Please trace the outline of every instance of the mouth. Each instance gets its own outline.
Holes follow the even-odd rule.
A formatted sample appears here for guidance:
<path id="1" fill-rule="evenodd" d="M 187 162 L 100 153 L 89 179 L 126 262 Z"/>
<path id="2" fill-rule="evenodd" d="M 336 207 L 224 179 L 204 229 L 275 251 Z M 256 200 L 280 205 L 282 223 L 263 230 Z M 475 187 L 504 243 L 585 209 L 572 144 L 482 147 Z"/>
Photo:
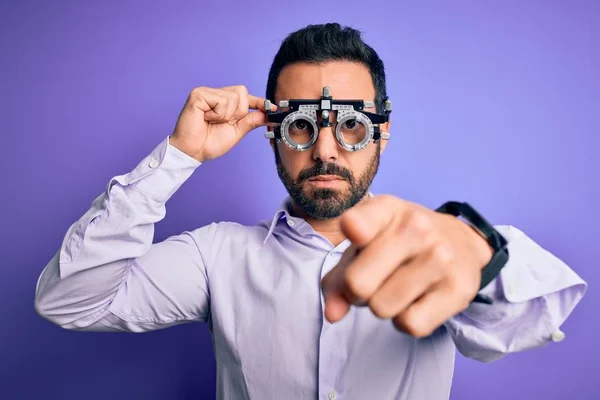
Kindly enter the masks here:
<path id="1" fill-rule="evenodd" d="M 341 177 L 332 175 L 321 175 L 316 177 L 310 178 L 307 181 L 308 184 L 314 187 L 323 188 L 332 188 L 340 185 L 345 181 Z"/>
<path id="2" fill-rule="evenodd" d="M 338 181 L 342 181 L 343 179 L 338 176 L 332 175 L 321 175 L 319 176 L 313 177 L 308 179 L 308 181 L 315 182 L 325 182 Z"/>

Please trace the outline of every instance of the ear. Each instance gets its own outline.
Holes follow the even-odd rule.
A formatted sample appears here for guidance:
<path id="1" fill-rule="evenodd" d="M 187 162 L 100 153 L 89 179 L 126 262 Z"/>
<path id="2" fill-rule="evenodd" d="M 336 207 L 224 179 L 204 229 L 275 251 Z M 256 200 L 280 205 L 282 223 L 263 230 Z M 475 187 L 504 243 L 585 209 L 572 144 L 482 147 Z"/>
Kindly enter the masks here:
<path id="1" fill-rule="evenodd" d="M 382 133 L 386 133 L 390 134 L 390 139 L 391 137 L 391 133 L 390 129 L 391 121 L 391 117 L 387 122 L 379 125 L 380 127 L 380 132 Z M 384 152 L 389 141 L 389 139 L 385 139 L 387 140 L 381 140 L 381 155 Z"/>

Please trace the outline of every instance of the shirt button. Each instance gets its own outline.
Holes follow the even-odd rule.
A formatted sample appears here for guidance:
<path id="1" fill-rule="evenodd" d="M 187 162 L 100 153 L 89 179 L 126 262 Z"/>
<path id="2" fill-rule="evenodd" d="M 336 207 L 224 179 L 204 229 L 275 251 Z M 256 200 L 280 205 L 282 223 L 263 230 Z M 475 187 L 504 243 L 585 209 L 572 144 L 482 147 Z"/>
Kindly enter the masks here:
<path id="1" fill-rule="evenodd" d="M 565 339 L 565 335 L 562 331 L 558 330 L 554 332 L 551 337 L 553 342 L 560 342 Z"/>
<path id="2" fill-rule="evenodd" d="M 336 392 L 333 390 L 331 390 L 328 394 L 328 398 L 331 400 L 335 400 L 336 396 Z"/>
<path id="3" fill-rule="evenodd" d="M 154 169 L 154 168 L 158 167 L 159 164 L 158 161 L 153 159 L 153 160 L 150 161 L 149 166 L 149 167 Z"/>
<path id="4" fill-rule="evenodd" d="M 287 224 L 291 227 L 295 226 L 295 222 L 293 220 L 289 219 L 287 220 Z"/>

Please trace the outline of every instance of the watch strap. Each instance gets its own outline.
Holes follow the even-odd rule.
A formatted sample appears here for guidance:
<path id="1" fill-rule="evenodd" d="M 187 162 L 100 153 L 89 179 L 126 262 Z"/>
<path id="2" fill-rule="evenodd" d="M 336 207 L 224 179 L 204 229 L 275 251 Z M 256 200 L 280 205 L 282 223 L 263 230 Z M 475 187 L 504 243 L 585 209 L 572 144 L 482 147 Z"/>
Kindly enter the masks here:
<path id="1" fill-rule="evenodd" d="M 480 290 L 485 287 L 496 278 L 509 259 L 509 253 L 507 247 L 508 242 L 504 236 L 499 233 L 496 229 L 471 206 L 465 202 L 448 201 L 435 210 L 439 212 L 462 217 L 477 231 L 485 238 L 492 248 L 494 252 L 492 258 L 482 271 Z M 478 294 L 473 301 L 491 304 L 493 302 L 486 296 Z"/>

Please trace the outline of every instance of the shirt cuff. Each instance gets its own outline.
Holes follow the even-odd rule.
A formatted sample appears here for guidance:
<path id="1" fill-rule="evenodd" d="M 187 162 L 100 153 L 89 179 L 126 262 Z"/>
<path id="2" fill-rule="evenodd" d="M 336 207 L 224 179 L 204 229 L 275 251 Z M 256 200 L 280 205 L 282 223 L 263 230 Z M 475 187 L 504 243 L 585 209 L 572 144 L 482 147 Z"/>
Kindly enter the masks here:
<path id="1" fill-rule="evenodd" d="M 507 238 L 508 243 L 509 259 L 497 278 L 480 291 L 496 300 L 503 300 L 512 303 L 518 303 L 527 301 L 571 288 L 579 287 L 582 297 L 588 285 L 568 265 L 538 244 L 518 229 L 512 226 L 495 226 L 498 231 Z"/>
<path id="2" fill-rule="evenodd" d="M 564 340 L 565 334 L 559 329 L 583 297 L 587 289 L 587 284 L 570 268 L 561 260 L 543 248 L 515 227 L 509 226 L 496 226 L 497 230 L 507 238 L 509 253 L 509 260 L 498 276 L 480 292 L 489 296 L 495 301 L 492 305 L 473 303 L 463 312 L 450 319 L 446 324 L 459 351 L 467 357 L 486 362 L 491 362 L 507 354 L 540 347 L 552 341 L 557 342 Z"/>
<path id="3" fill-rule="evenodd" d="M 509 260 L 496 278 L 480 292 L 492 298 L 494 302 L 492 306 L 473 303 L 467 309 L 465 315 L 489 326 L 498 324 L 500 320 L 514 318 L 525 326 L 537 319 L 537 329 L 541 342 L 550 341 L 558 342 L 564 339 L 564 334 L 560 328 L 586 293 L 588 284 L 580 277 L 563 261 L 542 247 L 521 231 L 513 226 L 496 226 L 495 228 L 508 239 Z M 528 307 L 533 307 L 530 314 L 519 315 L 515 310 L 523 311 Z M 521 317 L 528 319 L 527 324 Z"/>
<path id="4" fill-rule="evenodd" d="M 169 200 L 172 196 L 202 163 L 184 153 L 169 143 L 169 137 L 167 137 L 129 173 L 117 176 L 112 179 L 109 184 L 109 190 L 116 182 L 123 186 L 130 186 L 146 194 L 159 203 L 164 203 Z"/>

